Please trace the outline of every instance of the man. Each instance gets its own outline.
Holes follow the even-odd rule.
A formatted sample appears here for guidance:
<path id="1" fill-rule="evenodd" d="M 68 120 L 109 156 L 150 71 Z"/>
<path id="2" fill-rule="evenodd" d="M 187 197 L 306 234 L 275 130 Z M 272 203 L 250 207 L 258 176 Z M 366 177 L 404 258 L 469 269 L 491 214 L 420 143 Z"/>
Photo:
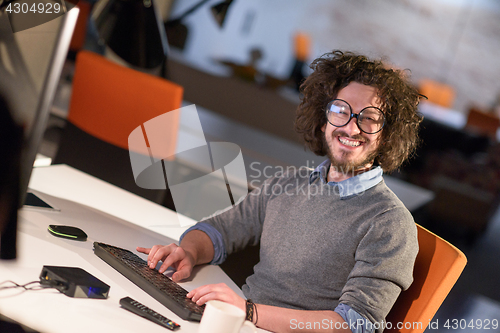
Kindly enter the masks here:
<path id="1" fill-rule="evenodd" d="M 249 301 L 240 298 L 224 284 L 208 285 L 193 290 L 187 295 L 200 305 L 214 298 L 231 303 L 247 311 L 256 325 L 267 330 L 281 332 L 304 330 L 308 331 L 365 332 L 381 331 L 383 321 L 401 291 L 407 289 L 411 283 L 414 262 L 418 249 L 416 228 L 410 213 L 384 183 L 381 173 L 397 169 L 415 148 L 420 117 L 416 110 L 419 96 L 402 72 L 386 68 L 381 61 L 372 61 L 360 55 L 335 51 L 313 61 L 311 67 L 314 71 L 301 86 L 303 97 L 297 113 L 296 128 L 314 153 L 328 156 L 328 160 L 307 174 L 300 170 L 269 179 L 231 209 L 203 221 L 188 230 L 181 239 L 180 245 L 155 246 L 151 249 L 137 248 L 147 254 L 151 268 L 163 261 L 160 272 L 172 265 L 176 270 L 172 277 L 176 282 L 189 277 L 194 265 L 206 263 L 220 264 L 227 255 L 248 245 L 260 244 L 260 261 L 242 289 Z"/>

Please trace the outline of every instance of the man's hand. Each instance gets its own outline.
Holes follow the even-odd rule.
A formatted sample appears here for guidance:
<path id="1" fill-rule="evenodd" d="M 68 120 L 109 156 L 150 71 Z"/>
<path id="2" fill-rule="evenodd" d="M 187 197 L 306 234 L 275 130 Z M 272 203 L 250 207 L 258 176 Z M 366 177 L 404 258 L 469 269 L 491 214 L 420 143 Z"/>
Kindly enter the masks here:
<path id="1" fill-rule="evenodd" d="M 172 244 L 163 246 L 161 245 L 156 245 L 151 248 L 147 248 L 137 247 L 137 251 L 143 253 L 148 254 L 148 264 L 150 268 L 155 268 L 159 261 L 163 261 L 163 264 L 159 267 L 159 272 L 164 273 L 170 265 L 177 270 L 172 276 L 172 281 L 178 282 L 189 277 L 195 264 L 194 255 L 173 243 Z"/>
<path id="2" fill-rule="evenodd" d="M 189 299 L 190 298 L 199 305 L 205 304 L 208 300 L 218 300 L 235 305 L 244 311 L 246 311 L 246 304 L 244 299 L 239 296 L 230 288 L 224 283 L 216 284 L 205 285 L 192 290 L 186 295 Z"/>
<path id="3" fill-rule="evenodd" d="M 313 311 L 292 309 L 273 306 L 260 304 L 256 304 L 256 310 L 259 315 L 254 315 L 254 324 L 259 327 L 274 332 L 290 332 L 292 333 L 297 331 L 292 324 L 294 322 L 298 323 L 315 322 L 326 322 L 331 323 L 329 327 L 314 328 L 311 332 L 333 332 L 352 333 L 352 332 L 339 314 L 331 310 L 319 311 Z M 237 294 L 229 287 L 225 283 L 205 285 L 192 290 L 185 296 L 190 298 L 200 306 L 211 300 L 218 300 L 235 305 L 246 313 L 246 301 Z M 339 324 L 334 323 L 339 322 Z"/>

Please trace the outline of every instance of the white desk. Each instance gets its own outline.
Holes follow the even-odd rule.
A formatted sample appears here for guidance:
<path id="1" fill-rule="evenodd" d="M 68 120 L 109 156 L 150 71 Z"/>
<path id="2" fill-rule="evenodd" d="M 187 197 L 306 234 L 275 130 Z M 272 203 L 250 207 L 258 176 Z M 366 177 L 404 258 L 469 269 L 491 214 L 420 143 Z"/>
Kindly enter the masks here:
<path id="1" fill-rule="evenodd" d="M 31 328 L 44 332 L 58 333 L 101 332 L 167 332 L 163 328 L 119 307 L 119 299 L 125 296 L 131 297 L 180 324 L 182 332 L 197 332 L 198 324 L 182 320 L 99 258 L 93 254 L 93 241 L 100 241 L 135 251 L 136 246 L 150 246 L 156 244 L 167 244 L 178 238 L 183 229 L 175 226 L 175 213 L 66 166 L 52 166 L 34 169 L 30 187 L 60 209 L 60 212 L 47 212 L 24 209 L 20 212 L 18 242 L 18 258 L 15 262 L 0 261 L 0 282 L 10 280 L 23 284 L 38 279 L 43 265 L 71 266 L 83 268 L 110 286 L 109 298 L 105 300 L 70 298 L 53 289 L 37 291 L 0 290 L 0 313 Z M 196 269 L 192 279 L 181 284 L 188 290 L 204 284 L 224 282 L 241 295 L 241 291 L 218 266 L 206 265 Z M 50 224 L 66 224 L 82 228 L 89 235 L 86 243 L 58 238 L 49 234 L 46 227 Z"/>

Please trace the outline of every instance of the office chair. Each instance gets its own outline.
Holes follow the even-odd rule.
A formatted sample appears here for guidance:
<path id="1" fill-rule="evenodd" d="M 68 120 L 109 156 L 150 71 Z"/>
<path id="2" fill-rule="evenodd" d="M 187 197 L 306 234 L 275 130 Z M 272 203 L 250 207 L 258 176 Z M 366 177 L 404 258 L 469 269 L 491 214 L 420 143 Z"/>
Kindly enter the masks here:
<path id="1" fill-rule="evenodd" d="M 466 128 L 481 135 L 485 135 L 489 137 L 496 141 L 497 131 L 500 126 L 500 119 L 495 114 L 491 113 L 487 113 L 474 107 L 470 108 L 467 118 Z"/>
<path id="2" fill-rule="evenodd" d="M 428 101 L 441 106 L 448 108 L 452 108 L 454 102 L 455 96 L 455 90 L 450 86 L 446 84 L 442 83 L 429 79 L 422 79 L 419 84 L 419 93 L 427 97 Z"/>
<path id="3" fill-rule="evenodd" d="M 467 260 L 464 254 L 458 249 L 443 239 L 422 227 L 417 224 L 418 233 L 419 251 L 416 260 L 414 270 L 414 281 L 408 290 L 402 292 L 386 319 L 386 321 L 392 323 L 392 329 L 387 329 L 383 332 L 419 333 L 423 332 L 454 285 L 461 274 L 466 264 Z M 403 327 L 399 329 L 396 326 L 397 323 L 403 323 Z M 421 325 L 415 324 L 412 323 L 421 323 Z"/>
<path id="4" fill-rule="evenodd" d="M 135 184 L 128 151 L 128 136 L 136 128 L 151 119 L 170 111 L 180 108 L 183 95 L 183 88 L 175 83 L 116 64 L 97 54 L 82 50 L 78 54 L 76 60 L 72 93 L 66 125 L 62 134 L 58 151 L 53 164 L 63 163 L 68 165 L 155 202 L 163 203 L 166 191 L 143 189 Z M 179 121 L 177 113 L 172 122 L 164 131 L 165 144 L 164 151 L 175 153 Z M 148 151 L 135 151 L 147 155 Z"/>

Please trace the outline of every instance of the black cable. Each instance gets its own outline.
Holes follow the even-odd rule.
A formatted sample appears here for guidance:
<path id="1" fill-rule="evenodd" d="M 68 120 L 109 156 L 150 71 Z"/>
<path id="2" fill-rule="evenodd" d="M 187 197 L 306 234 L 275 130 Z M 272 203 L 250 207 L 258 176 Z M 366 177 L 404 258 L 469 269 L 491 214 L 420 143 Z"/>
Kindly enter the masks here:
<path id="1" fill-rule="evenodd" d="M 40 281 L 32 281 L 21 285 L 13 281 L 9 280 L 0 283 L 0 291 L 8 289 L 12 289 L 21 288 L 25 290 L 23 291 L 36 290 L 40 290 L 49 288 L 53 288 L 59 290 L 61 293 L 62 291 L 54 286 L 41 284 Z M 6 284 L 9 283 L 14 284 L 11 286 L 5 286 L 1 287 L 1 285 Z M 30 287 L 28 286 L 35 284 L 37 285 Z"/>

